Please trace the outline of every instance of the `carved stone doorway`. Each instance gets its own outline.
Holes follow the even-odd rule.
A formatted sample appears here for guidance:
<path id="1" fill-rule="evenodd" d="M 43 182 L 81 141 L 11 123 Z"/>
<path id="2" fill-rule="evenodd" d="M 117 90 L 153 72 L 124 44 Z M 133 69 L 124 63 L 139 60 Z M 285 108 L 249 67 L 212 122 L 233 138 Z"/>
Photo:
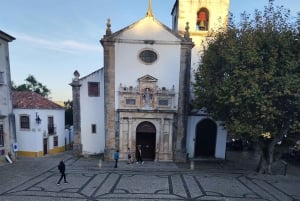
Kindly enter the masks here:
<path id="1" fill-rule="evenodd" d="M 139 124 L 136 130 L 136 146 L 137 146 L 141 145 L 142 153 L 142 159 L 145 160 L 153 160 L 155 159 L 155 155 L 156 135 L 156 131 L 155 126 L 151 123 L 146 121 Z"/>

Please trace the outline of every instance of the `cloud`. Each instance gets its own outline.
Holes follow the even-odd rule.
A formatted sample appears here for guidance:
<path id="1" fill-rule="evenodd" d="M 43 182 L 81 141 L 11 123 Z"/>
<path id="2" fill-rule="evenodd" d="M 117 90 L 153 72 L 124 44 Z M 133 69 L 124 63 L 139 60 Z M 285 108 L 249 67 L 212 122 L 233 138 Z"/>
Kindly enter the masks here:
<path id="1" fill-rule="evenodd" d="M 78 41 L 72 40 L 57 40 L 53 39 L 45 38 L 34 37 L 27 34 L 19 33 L 14 33 L 13 35 L 17 38 L 15 39 L 25 42 L 30 43 L 30 44 L 39 48 L 45 49 L 49 49 L 64 52 L 72 53 L 77 54 L 75 53 L 90 52 L 95 52 L 99 53 L 101 50 L 100 46 L 95 43 L 95 45 L 93 45 L 86 43 L 82 43 Z"/>

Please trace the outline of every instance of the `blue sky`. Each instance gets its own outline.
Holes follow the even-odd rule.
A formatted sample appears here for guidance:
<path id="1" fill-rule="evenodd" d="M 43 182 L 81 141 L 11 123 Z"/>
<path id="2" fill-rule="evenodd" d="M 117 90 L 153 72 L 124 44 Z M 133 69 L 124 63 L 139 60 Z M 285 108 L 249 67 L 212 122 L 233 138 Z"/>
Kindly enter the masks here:
<path id="1" fill-rule="evenodd" d="M 23 84 L 25 79 L 30 74 L 34 76 L 37 80 L 47 86 L 51 91 L 50 97 L 54 100 L 65 101 L 72 98 L 72 91 L 69 85 L 72 79 L 74 70 L 78 70 L 82 77 L 98 69 L 103 66 L 103 60 L 102 47 L 99 42 L 105 33 L 107 17 L 111 19 L 113 33 L 145 16 L 148 5 L 148 0 L 37 0 L 9 0 L 1 1 L 0 24 L 0 29 L 16 38 L 16 40 L 10 43 L 10 54 L 11 76 L 15 84 Z M 244 11 L 251 13 L 256 9 L 262 10 L 265 5 L 267 5 L 268 0 L 231 0 L 230 11 L 237 17 Z M 153 0 L 152 3 L 154 13 L 157 19 L 171 28 L 171 17 L 170 13 L 175 0 Z M 275 5 L 282 5 L 291 10 L 294 17 L 300 10 L 300 4 L 299 0 L 276 0 Z"/>

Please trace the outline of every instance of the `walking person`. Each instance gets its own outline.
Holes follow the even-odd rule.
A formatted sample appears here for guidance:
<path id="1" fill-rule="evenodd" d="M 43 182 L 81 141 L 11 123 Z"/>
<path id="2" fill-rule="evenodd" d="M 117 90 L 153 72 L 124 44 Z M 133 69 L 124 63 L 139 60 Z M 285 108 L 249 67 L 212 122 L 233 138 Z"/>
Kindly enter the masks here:
<path id="1" fill-rule="evenodd" d="M 119 150 L 116 150 L 116 152 L 114 154 L 115 165 L 114 168 L 117 168 L 118 164 L 119 156 Z"/>
<path id="2" fill-rule="evenodd" d="M 144 162 L 142 159 L 142 154 L 141 145 L 138 145 L 137 148 L 136 155 L 137 163 L 136 161 L 137 165 L 139 163 L 143 164 Z"/>
<path id="3" fill-rule="evenodd" d="M 69 183 L 66 181 L 65 166 L 64 160 L 61 160 L 58 166 L 58 168 L 61 174 L 60 178 L 57 183 L 57 185 L 60 185 L 61 180 L 64 178 L 64 183 Z"/>
<path id="4" fill-rule="evenodd" d="M 127 154 L 128 158 L 128 164 L 129 164 L 133 163 L 131 150 L 128 146 Z"/>

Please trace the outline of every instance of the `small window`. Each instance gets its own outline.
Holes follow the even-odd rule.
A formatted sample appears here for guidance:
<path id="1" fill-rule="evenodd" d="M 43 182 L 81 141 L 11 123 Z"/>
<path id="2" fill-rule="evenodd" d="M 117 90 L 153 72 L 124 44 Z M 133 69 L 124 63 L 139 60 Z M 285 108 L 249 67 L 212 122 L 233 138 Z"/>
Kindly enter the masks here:
<path id="1" fill-rule="evenodd" d="M 4 84 L 4 72 L 0 72 L 0 84 Z"/>
<path id="2" fill-rule="evenodd" d="M 53 139 L 53 146 L 56 147 L 58 146 L 58 136 L 54 136 Z"/>
<path id="3" fill-rule="evenodd" d="M 164 99 L 161 99 L 157 102 L 159 102 L 159 105 L 164 106 L 168 106 L 168 102 L 169 104 L 168 100 Z"/>
<path id="4" fill-rule="evenodd" d="M 92 133 L 96 133 L 96 124 L 92 124 L 91 127 L 91 129 Z"/>
<path id="5" fill-rule="evenodd" d="M 99 82 L 88 82 L 88 96 L 93 97 L 98 97 L 100 93 L 99 84 Z"/>
<path id="6" fill-rule="evenodd" d="M 4 125 L 0 124 L 0 147 L 3 147 L 4 145 L 4 131 L 3 126 Z"/>
<path id="7" fill-rule="evenodd" d="M 30 129 L 30 119 L 28 115 L 21 115 L 20 118 L 20 128 L 23 129 Z"/>
<path id="8" fill-rule="evenodd" d="M 129 105 L 136 105 L 136 99 L 132 99 L 128 98 L 127 100 L 126 98 L 126 104 Z"/>
<path id="9" fill-rule="evenodd" d="M 157 60 L 157 54 L 152 50 L 142 50 L 144 51 L 140 52 L 139 57 L 143 62 L 147 64 L 151 64 Z"/>
<path id="10" fill-rule="evenodd" d="M 55 134 L 56 132 L 55 126 L 54 123 L 54 117 L 52 116 L 48 116 L 48 134 L 51 135 Z"/>

